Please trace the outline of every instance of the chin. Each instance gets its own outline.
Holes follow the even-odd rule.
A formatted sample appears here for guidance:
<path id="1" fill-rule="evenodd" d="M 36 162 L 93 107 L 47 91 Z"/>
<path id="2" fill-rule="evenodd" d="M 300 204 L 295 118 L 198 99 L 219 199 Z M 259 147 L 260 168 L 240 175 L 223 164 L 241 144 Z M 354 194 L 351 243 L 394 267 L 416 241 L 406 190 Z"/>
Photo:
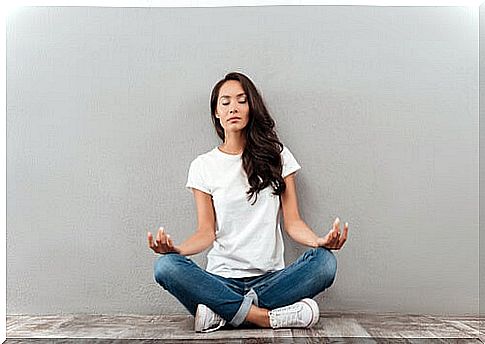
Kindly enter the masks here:
<path id="1" fill-rule="evenodd" d="M 226 127 L 225 129 L 228 131 L 240 131 L 244 129 L 245 129 L 247 124 L 242 124 L 238 125 L 233 125 L 228 128 Z"/>

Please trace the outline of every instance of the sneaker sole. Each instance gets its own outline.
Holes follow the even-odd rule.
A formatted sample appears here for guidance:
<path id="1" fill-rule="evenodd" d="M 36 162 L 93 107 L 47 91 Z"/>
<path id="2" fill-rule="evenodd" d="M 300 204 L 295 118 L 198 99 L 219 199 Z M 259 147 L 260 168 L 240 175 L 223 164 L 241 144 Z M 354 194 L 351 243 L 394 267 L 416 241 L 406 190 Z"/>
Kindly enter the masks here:
<path id="1" fill-rule="evenodd" d="M 306 298 L 301 300 L 303 302 L 304 302 L 309 305 L 312 311 L 312 319 L 310 323 L 306 326 L 307 328 L 311 327 L 316 324 L 319 320 L 319 309 L 318 305 L 316 301 L 310 298 Z"/>

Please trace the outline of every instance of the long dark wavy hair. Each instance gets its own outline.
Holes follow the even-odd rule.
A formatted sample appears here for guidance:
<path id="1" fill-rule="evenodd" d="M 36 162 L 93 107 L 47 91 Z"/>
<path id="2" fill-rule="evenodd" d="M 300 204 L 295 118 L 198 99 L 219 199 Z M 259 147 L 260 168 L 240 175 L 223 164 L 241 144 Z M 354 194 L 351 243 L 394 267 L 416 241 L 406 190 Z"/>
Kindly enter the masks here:
<path id="1" fill-rule="evenodd" d="M 262 98 L 254 84 L 247 76 L 238 72 L 232 72 L 225 75 L 223 79 L 217 82 L 212 91 L 210 100 L 211 116 L 217 134 L 224 143 L 225 139 L 224 129 L 215 115 L 220 88 L 227 80 L 236 80 L 240 82 L 244 91 L 247 95 L 249 110 L 249 120 L 244 130 L 246 138 L 246 144 L 242 156 L 242 165 L 248 177 L 248 182 L 251 188 L 246 192 L 248 201 L 255 195 L 255 199 L 251 206 L 257 201 L 257 196 L 260 191 L 271 185 L 273 189 L 273 195 L 280 195 L 286 190 L 286 185 L 281 175 L 282 171 L 282 164 L 281 153 L 283 149 L 283 145 L 279 140 L 274 128 L 275 122 L 270 115 L 266 107 Z"/>

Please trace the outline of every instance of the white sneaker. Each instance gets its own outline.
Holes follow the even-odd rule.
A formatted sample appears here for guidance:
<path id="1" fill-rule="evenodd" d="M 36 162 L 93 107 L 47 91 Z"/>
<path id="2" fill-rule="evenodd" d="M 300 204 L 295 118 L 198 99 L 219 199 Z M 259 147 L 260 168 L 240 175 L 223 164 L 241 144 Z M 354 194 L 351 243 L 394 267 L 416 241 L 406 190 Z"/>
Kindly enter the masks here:
<path id="1" fill-rule="evenodd" d="M 272 328 L 284 328 L 301 327 L 308 328 L 316 324 L 319 319 L 319 308 L 317 302 L 310 298 L 305 298 L 293 304 L 269 311 L 270 324 Z"/>
<path id="2" fill-rule="evenodd" d="M 195 317 L 195 323 L 194 327 L 196 332 L 202 332 L 206 333 L 215 331 L 217 330 L 226 324 L 226 320 L 217 314 L 213 312 L 210 308 L 203 304 L 198 304 L 198 305 Z"/>

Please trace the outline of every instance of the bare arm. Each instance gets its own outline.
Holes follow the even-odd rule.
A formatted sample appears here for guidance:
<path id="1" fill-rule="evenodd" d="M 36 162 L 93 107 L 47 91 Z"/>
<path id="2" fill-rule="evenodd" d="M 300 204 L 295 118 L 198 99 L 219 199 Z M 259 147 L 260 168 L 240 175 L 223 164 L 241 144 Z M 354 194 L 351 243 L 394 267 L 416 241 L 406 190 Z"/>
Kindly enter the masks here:
<path id="1" fill-rule="evenodd" d="M 174 246 L 177 252 L 182 255 L 187 256 L 193 255 L 202 252 L 212 245 L 215 238 L 206 232 L 198 231 L 192 235 L 181 244 Z"/>
<path id="2" fill-rule="evenodd" d="M 215 239 L 215 212 L 213 206 L 212 196 L 195 188 L 192 188 L 196 205 L 197 211 L 198 226 L 197 231 L 180 245 L 176 247 L 180 254 L 187 256 L 199 253 L 210 247 Z"/>
<path id="3" fill-rule="evenodd" d="M 158 231 L 156 237 L 156 243 L 154 243 L 152 234 L 148 231 L 148 243 L 150 248 L 157 253 L 163 254 L 175 252 L 185 256 L 193 255 L 201 252 L 208 248 L 212 244 L 216 237 L 215 234 L 215 213 L 211 195 L 193 188 L 194 196 L 197 208 L 197 214 L 198 224 L 196 232 L 193 234 L 180 245 L 174 245 L 174 244 L 169 234 L 161 227 Z"/>
<path id="4" fill-rule="evenodd" d="M 301 244 L 312 247 L 318 247 L 322 246 L 331 249 L 340 249 L 346 241 L 348 233 L 348 223 L 345 223 L 344 231 L 342 236 L 340 237 L 339 218 L 336 219 L 333 225 L 333 229 L 328 232 L 324 237 L 320 237 L 315 233 L 310 228 L 301 218 L 299 214 L 294 173 L 293 173 L 285 177 L 286 188 L 285 192 L 281 195 L 281 199 L 286 233 L 295 241 Z"/>
<path id="5" fill-rule="evenodd" d="M 299 219 L 292 222 L 288 224 L 285 224 L 286 231 L 291 238 L 295 241 L 303 245 L 313 247 L 318 247 L 318 237 L 313 231 L 303 220 Z"/>

